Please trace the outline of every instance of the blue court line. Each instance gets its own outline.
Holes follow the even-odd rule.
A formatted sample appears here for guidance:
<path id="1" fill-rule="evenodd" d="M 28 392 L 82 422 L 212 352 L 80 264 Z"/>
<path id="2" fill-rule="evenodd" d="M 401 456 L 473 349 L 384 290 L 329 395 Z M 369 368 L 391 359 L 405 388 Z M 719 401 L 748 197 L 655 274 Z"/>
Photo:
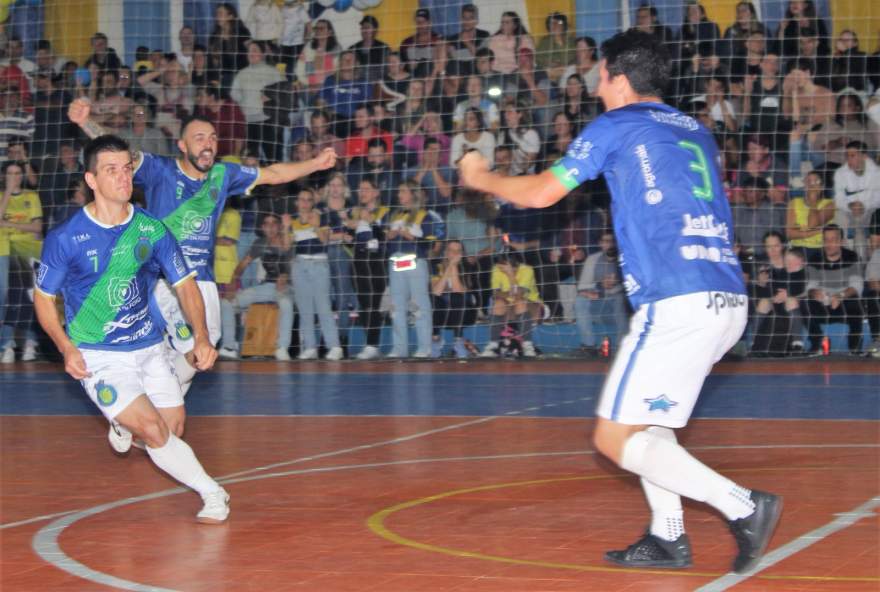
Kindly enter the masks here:
<path id="1" fill-rule="evenodd" d="M 187 411 L 190 416 L 226 415 L 235 416 L 501 416 L 512 410 L 536 407 L 521 415 L 537 417 L 592 417 L 604 374 L 567 373 L 532 375 L 475 374 L 375 373 L 242 374 L 225 372 L 200 375 L 187 398 Z M 874 374 L 799 375 L 721 374 L 708 377 L 693 417 L 714 418 L 845 419 L 880 420 L 880 379 Z M 82 391 L 79 384 L 60 372 L 0 372 L 0 415 L 98 415 L 97 411 Z M 591 395 L 592 400 L 560 405 Z"/>

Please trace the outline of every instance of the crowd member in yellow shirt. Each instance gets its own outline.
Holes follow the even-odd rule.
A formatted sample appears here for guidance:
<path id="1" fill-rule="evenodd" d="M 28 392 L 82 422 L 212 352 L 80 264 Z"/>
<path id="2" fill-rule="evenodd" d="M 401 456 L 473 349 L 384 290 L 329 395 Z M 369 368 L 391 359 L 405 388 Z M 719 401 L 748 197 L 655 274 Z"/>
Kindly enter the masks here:
<path id="1" fill-rule="evenodd" d="M 9 161 L 3 168 L 4 189 L 0 202 L 0 353 L 0 363 L 14 363 L 14 350 L 15 346 L 13 325 L 6 321 L 10 319 L 8 301 L 11 256 L 26 260 L 38 258 L 42 247 L 42 208 L 37 192 L 23 189 L 25 170 L 19 162 Z M 36 335 L 28 328 L 22 361 L 30 361 L 36 358 Z"/>
<path id="2" fill-rule="evenodd" d="M 534 321 L 542 317 L 543 305 L 537 287 L 534 268 L 524 262 L 521 255 L 515 251 L 499 253 L 491 275 L 491 286 L 493 293 L 493 302 L 491 310 L 490 341 L 481 353 L 481 357 L 497 357 L 499 353 L 499 344 L 502 332 L 509 322 L 519 323 L 519 334 L 522 338 L 522 356 L 535 357 L 537 353 L 530 335 Z"/>
<path id="3" fill-rule="evenodd" d="M 235 268 L 238 262 L 237 246 L 241 233 L 242 216 L 227 200 L 227 204 L 218 222 L 216 237 L 214 272 L 221 298 L 226 298 L 228 293 L 231 296 L 235 294 L 236 286 L 231 285 Z"/>

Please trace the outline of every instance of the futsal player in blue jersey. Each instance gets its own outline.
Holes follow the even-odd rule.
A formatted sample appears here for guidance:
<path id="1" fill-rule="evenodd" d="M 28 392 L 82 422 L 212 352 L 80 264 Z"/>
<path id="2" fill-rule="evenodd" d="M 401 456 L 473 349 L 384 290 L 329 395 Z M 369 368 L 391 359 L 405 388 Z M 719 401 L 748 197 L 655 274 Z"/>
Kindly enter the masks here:
<path id="1" fill-rule="evenodd" d="M 45 240 L 37 276 L 34 303 L 38 320 L 64 357 L 65 370 L 80 383 L 107 420 L 117 423 L 144 441 L 149 458 L 161 469 L 202 496 L 205 505 L 196 517 L 200 522 L 217 523 L 225 521 L 229 514 L 228 495 L 204 470 L 191 449 L 180 437 L 184 395 L 164 350 L 162 319 L 154 317 L 148 298 L 160 272 L 174 285 L 184 312 L 194 334 L 193 359 L 199 369 L 208 370 L 218 355 L 209 340 L 202 297 L 176 240 L 160 220 L 131 204 L 133 166 L 128 144 L 116 136 L 102 136 L 85 146 L 85 180 L 95 198 L 63 223 L 50 231 Z M 58 317 L 54 299 L 60 292 L 64 297 L 66 331 Z"/>
<path id="2" fill-rule="evenodd" d="M 335 167 L 337 155 L 333 149 L 326 149 L 315 158 L 305 162 L 273 164 L 259 169 L 216 161 L 218 138 L 213 125 L 205 119 L 191 118 L 183 123 L 177 145 L 182 155 L 175 159 L 142 152 L 134 154 L 134 184 L 143 188 L 146 200 L 146 210 L 160 219 L 171 231 L 180 244 L 189 266 L 198 272 L 198 286 L 204 297 L 210 341 L 216 345 L 220 339 L 221 319 L 219 297 L 213 273 L 216 228 L 228 195 L 249 194 L 253 187 L 263 184 L 284 184 L 317 171 Z M 168 354 L 173 361 L 185 395 L 196 371 L 188 354 L 192 347 L 191 335 L 180 313 L 177 299 L 166 283 L 159 281 L 155 293 L 155 303 L 165 320 L 165 328 L 171 342 Z M 87 99 L 77 99 L 69 106 L 68 115 L 91 139 L 105 132 L 97 123 L 90 119 L 91 105 Z M 112 425 L 108 435 L 111 445 L 122 453 L 130 447 L 130 436 Z"/>
<path id="3" fill-rule="evenodd" d="M 666 51 L 651 35 L 631 30 L 603 42 L 598 93 L 607 111 L 581 132 L 551 169 L 534 176 L 504 177 L 489 171 L 487 163 L 476 151 L 464 155 L 459 164 L 462 183 L 526 207 L 545 207 L 557 202 L 578 185 L 603 173 L 612 196 L 611 215 L 621 253 L 620 264 L 628 297 L 636 312 L 604 384 L 598 407 L 594 441 L 598 450 L 625 469 L 639 475 L 653 517 L 646 534 L 625 550 L 606 552 L 606 560 L 629 567 L 680 568 L 692 565 L 690 543 L 684 528 L 680 495 L 712 505 L 726 517 L 739 549 L 732 569 L 741 574 L 755 567 L 766 548 L 781 513 L 782 501 L 778 496 L 741 487 L 704 465 L 677 443 L 674 430 L 686 425 L 710 368 L 739 340 L 747 321 L 747 298 L 741 270 L 733 249 L 733 227 L 718 168 L 719 156 L 712 134 L 693 119 L 662 103 L 661 95 L 669 80 L 670 64 Z"/>

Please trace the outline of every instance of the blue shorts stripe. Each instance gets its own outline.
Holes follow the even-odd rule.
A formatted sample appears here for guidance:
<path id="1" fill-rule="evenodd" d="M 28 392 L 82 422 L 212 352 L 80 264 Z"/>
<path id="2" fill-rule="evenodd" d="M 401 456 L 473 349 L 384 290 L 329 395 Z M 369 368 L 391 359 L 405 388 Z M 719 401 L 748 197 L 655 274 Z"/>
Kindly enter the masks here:
<path id="1" fill-rule="evenodd" d="M 620 406 L 622 402 L 629 376 L 634 366 L 639 353 L 653 324 L 655 306 L 653 302 L 648 305 L 646 322 L 640 335 L 636 346 L 630 356 L 622 376 L 616 392 L 611 417 L 611 421 L 618 421 Z"/>

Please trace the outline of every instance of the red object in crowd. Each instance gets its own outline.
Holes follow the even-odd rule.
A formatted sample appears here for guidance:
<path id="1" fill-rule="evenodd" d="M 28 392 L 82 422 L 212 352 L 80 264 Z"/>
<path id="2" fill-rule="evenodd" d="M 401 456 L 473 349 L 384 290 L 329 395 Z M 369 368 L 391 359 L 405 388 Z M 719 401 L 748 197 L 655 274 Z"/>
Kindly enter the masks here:
<path id="1" fill-rule="evenodd" d="M 601 356 L 607 358 L 610 354 L 610 339 L 606 336 L 603 340 L 601 344 L 601 351 L 600 349 Z"/>
<path id="2" fill-rule="evenodd" d="M 829 355 L 830 351 L 830 340 L 828 336 L 824 336 L 821 343 L 822 352 L 825 356 Z"/>

